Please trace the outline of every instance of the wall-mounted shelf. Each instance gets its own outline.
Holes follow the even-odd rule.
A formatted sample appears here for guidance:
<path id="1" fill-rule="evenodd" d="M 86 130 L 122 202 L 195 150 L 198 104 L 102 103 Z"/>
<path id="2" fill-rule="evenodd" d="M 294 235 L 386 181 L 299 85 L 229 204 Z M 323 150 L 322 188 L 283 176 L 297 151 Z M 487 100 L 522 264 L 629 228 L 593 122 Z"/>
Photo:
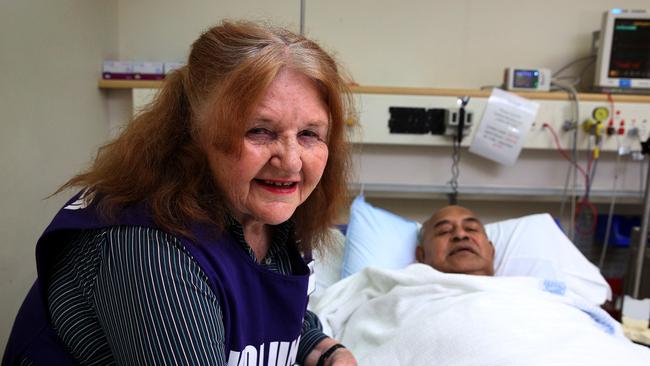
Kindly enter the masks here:
<path id="1" fill-rule="evenodd" d="M 159 88 L 162 84 L 162 80 L 116 80 L 100 79 L 98 82 L 98 87 L 102 89 L 139 89 L 137 88 L 152 89 Z"/>
<path id="2" fill-rule="evenodd" d="M 512 202 L 520 201 L 533 202 L 558 202 L 566 195 L 562 188 L 550 188 L 504 187 L 473 185 L 464 185 L 459 187 L 459 195 L 465 200 Z M 447 185 L 418 185 L 408 184 L 352 183 L 349 187 L 350 191 L 355 193 L 363 191 L 366 196 L 371 197 L 408 199 L 446 199 L 448 194 L 452 193 L 451 186 Z M 605 204 L 610 202 L 613 195 L 617 198 L 618 204 L 640 204 L 643 198 L 643 192 L 636 190 L 614 191 L 607 189 L 593 189 L 590 194 L 590 202 L 594 203 Z"/>
<path id="3" fill-rule="evenodd" d="M 354 94 L 360 128 L 350 135 L 350 141 L 354 143 L 387 145 L 416 146 L 451 146 L 451 140 L 445 136 L 426 134 L 400 134 L 390 133 L 385 123 L 390 119 L 389 110 L 391 106 L 405 106 L 417 108 L 427 108 L 434 106 L 441 108 L 452 108 L 456 106 L 456 96 L 472 96 L 471 110 L 478 117 L 487 104 L 491 91 L 487 90 L 360 86 L 351 86 Z M 518 94 L 538 102 L 540 106 L 536 119 L 537 123 L 529 131 L 523 147 L 527 149 L 556 149 L 553 140 L 549 138 L 549 132 L 541 126 L 547 124 L 559 131 L 572 110 L 567 94 L 562 92 L 523 92 Z M 644 141 L 650 134 L 650 117 L 648 113 L 650 106 L 650 96 L 624 95 L 615 95 L 614 100 L 619 118 L 627 120 L 627 127 L 636 127 Z M 138 111 L 152 100 L 164 81 L 160 80 L 105 80 L 101 79 L 98 86 L 107 90 L 125 90 L 132 94 L 133 110 Z M 606 95 L 585 93 L 580 95 L 582 115 L 578 118 L 583 121 L 591 117 L 591 111 L 597 107 L 610 106 Z M 619 145 L 624 146 L 638 145 L 638 138 L 626 136 L 619 138 L 604 138 L 601 151 L 616 151 Z M 580 136 L 578 149 L 587 149 L 589 142 L 588 135 Z M 472 130 L 463 144 L 468 147 L 476 129 Z M 569 144 L 568 133 L 560 137 L 562 144 Z"/>
<path id="4" fill-rule="evenodd" d="M 364 86 L 351 86 L 352 92 L 360 94 L 381 94 L 404 95 L 441 96 L 469 96 L 471 97 L 486 98 L 490 96 L 490 90 L 462 89 L 446 89 L 402 87 Z M 162 80 L 112 80 L 100 79 L 97 86 L 102 89 L 132 89 L 143 88 L 147 89 L 158 88 L 162 85 Z M 547 100 L 568 100 L 568 95 L 564 92 L 520 92 L 519 95 L 528 99 Z M 612 98 L 618 103 L 650 103 L 650 95 L 639 95 L 617 94 Z M 580 101 L 608 102 L 607 94 L 591 93 L 578 93 Z"/>

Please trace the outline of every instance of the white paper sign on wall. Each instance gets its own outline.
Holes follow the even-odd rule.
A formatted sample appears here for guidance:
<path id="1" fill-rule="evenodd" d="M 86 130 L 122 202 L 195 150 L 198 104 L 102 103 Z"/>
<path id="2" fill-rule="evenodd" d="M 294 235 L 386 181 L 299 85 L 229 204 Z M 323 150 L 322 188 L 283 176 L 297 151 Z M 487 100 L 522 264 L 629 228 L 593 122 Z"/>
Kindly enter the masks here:
<path id="1" fill-rule="evenodd" d="M 491 94 L 479 125 L 468 151 L 505 165 L 513 165 L 516 161 L 537 114 L 540 104 L 514 94 L 495 88 Z"/>

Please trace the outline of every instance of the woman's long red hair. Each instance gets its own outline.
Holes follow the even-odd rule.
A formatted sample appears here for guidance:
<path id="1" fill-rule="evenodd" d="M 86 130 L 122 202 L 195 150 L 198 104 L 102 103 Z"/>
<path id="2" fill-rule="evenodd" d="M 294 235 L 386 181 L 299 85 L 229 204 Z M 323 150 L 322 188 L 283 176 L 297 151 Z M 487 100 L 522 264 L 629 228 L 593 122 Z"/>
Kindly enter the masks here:
<path id="1" fill-rule="evenodd" d="M 205 32 L 194 42 L 186 65 L 167 76 L 159 93 L 153 102 L 133 119 L 117 139 L 100 148 L 94 163 L 88 170 L 71 179 L 56 192 L 72 187 L 83 187 L 99 193 L 99 209 L 110 220 L 119 210 L 132 204 L 146 202 L 158 225 L 175 234 L 190 235 L 189 225 L 194 222 L 210 223 L 222 230 L 227 209 L 223 196 L 216 187 L 202 147 L 207 140 L 212 145 L 237 153 L 244 135 L 244 122 L 281 68 L 286 67 L 299 71 L 317 83 L 330 113 L 329 157 L 321 180 L 315 190 L 293 215 L 302 248 L 308 249 L 321 242 L 347 201 L 347 182 L 349 171 L 349 147 L 346 140 L 345 119 L 352 115 L 351 93 L 333 58 L 312 41 L 282 29 L 261 26 L 246 22 L 225 22 Z"/>

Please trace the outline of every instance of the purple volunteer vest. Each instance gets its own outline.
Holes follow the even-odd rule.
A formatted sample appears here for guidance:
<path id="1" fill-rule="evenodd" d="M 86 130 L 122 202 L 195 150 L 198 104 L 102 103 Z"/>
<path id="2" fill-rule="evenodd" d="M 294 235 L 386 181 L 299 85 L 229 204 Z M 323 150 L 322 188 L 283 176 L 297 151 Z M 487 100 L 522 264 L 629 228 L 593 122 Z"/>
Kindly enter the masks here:
<path id="1" fill-rule="evenodd" d="M 295 362 L 307 301 L 309 270 L 295 247 L 289 248 L 293 274 L 286 275 L 270 271 L 259 265 L 227 234 L 220 236 L 214 234 L 214 230 L 198 225 L 191 229 L 196 240 L 178 237 L 209 279 L 209 285 L 217 297 L 222 311 L 225 334 L 226 359 L 229 365 L 290 365 Z M 46 299 L 47 278 L 44 277 L 61 247 L 61 239 L 72 231 L 122 225 L 158 228 L 142 205 L 124 209 L 115 222 L 107 223 L 103 221 L 91 203 L 87 208 L 78 193 L 60 210 L 39 240 L 36 249 L 36 256 L 38 277 L 28 294 L 17 315 L 3 359 L 2 366 L 14 365 L 23 358 L 27 358 L 37 365 L 60 365 L 77 364 L 55 333 L 50 322 Z"/>

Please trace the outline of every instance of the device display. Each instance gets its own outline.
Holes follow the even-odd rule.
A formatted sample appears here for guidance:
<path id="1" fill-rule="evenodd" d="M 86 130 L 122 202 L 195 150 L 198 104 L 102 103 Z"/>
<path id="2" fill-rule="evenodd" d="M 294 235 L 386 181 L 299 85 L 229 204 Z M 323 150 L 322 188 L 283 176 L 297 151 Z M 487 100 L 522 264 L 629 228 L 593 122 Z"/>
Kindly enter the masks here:
<path id="1" fill-rule="evenodd" d="M 524 91 L 548 91 L 550 88 L 550 70 L 541 68 L 522 68 L 510 67 L 506 69 L 505 76 L 505 86 L 507 90 Z"/>
<path id="2" fill-rule="evenodd" d="M 599 50 L 597 60 L 595 84 L 600 88 L 613 91 L 639 91 L 646 92 L 650 91 L 650 13 L 645 10 L 634 10 L 612 9 L 604 14 L 603 22 L 600 34 Z"/>
<path id="3" fill-rule="evenodd" d="M 609 69 L 608 73 L 610 77 L 629 78 L 637 78 L 650 79 L 650 19 L 615 19 L 614 25 L 613 37 L 610 58 Z"/>
<path id="4" fill-rule="evenodd" d="M 513 86 L 518 88 L 522 88 L 535 89 L 539 86 L 539 71 L 535 70 L 523 70 L 515 69 L 513 73 Z"/>

